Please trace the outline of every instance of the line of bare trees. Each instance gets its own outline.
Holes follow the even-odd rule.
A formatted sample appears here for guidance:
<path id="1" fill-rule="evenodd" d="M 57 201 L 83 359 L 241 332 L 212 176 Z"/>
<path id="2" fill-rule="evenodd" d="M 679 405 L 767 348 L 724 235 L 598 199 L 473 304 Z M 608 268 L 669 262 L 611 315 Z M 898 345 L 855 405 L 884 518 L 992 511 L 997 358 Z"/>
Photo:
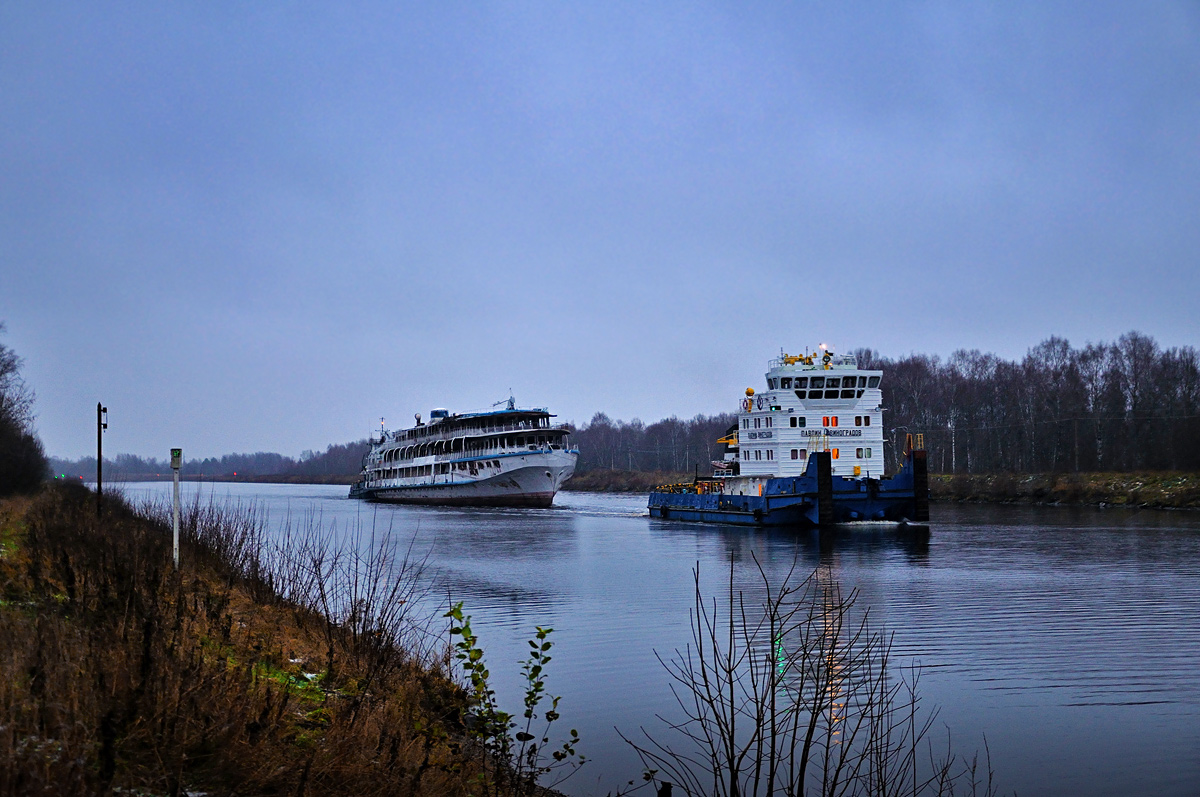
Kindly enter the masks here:
<path id="1" fill-rule="evenodd" d="M 46 459 L 42 445 L 34 430 L 34 393 L 24 382 L 20 373 L 22 359 L 10 348 L 0 342 L 0 496 L 32 491 L 44 480 L 46 469 Z M 0 334 L 6 330 L 4 324 L 0 323 Z"/>
<path id="2" fill-rule="evenodd" d="M 897 469 L 907 433 L 923 434 L 932 470 L 945 473 L 1167 470 L 1200 470 L 1200 353 L 1192 346 L 1164 349 L 1152 338 L 1136 331 L 1125 334 L 1114 343 L 1097 343 L 1074 349 L 1065 338 L 1051 337 L 1032 348 L 1020 362 L 973 350 L 958 350 L 944 360 L 936 355 L 915 354 L 891 360 L 869 349 L 856 350 L 860 367 L 885 370 L 882 387 L 888 464 Z M 627 423 L 599 413 L 572 434 L 581 451 L 577 471 L 605 468 L 650 471 L 702 471 L 724 451 L 715 441 L 736 421 L 732 414 L 699 415 L 688 421 L 673 417 L 648 425 L 636 419 Z"/>
<path id="3" fill-rule="evenodd" d="M 595 414 L 589 423 L 572 431 L 572 440 L 579 447 L 578 473 L 596 469 L 612 469 L 646 471 L 692 472 L 698 467 L 703 475 L 711 472 L 711 460 L 717 457 L 724 448 L 715 442 L 736 420 L 734 415 L 727 413 L 709 416 L 700 414 L 685 422 L 674 416 L 648 425 L 636 418 L 630 422 L 614 421 L 603 412 Z"/>
<path id="4" fill-rule="evenodd" d="M 918 354 L 894 360 L 881 357 L 870 349 L 857 351 L 860 366 L 883 369 L 884 420 L 889 436 L 889 464 L 893 464 L 906 433 L 923 433 L 932 470 L 946 473 L 1171 470 L 1200 470 L 1200 356 L 1194 346 L 1162 349 L 1152 337 L 1131 331 L 1112 343 L 1089 344 L 1075 349 L 1064 338 L 1052 337 L 1031 348 L 1021 361 L 1010 361 L 975 350 L 954 352 L 948 359 Z"/>

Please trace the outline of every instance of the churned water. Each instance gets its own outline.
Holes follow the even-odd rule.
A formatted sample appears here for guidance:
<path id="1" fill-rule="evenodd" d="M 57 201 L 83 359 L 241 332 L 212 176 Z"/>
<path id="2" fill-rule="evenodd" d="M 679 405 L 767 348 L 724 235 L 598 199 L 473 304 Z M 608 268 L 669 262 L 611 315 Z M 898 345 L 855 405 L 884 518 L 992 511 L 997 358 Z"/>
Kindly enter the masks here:
<path id="1" fill-rule="evenodd" d="M 358 525 L 395 536 L 418 556 L 427 556 L 431 598 L 440 607 L 461 599 L 481 640 L 503 707 L 518 710 L 520 665 L 536 625 L 555 628 L 548 683 L 568 727 L 578 727 L 590 765 L 560 788 L 575 795 L 602 794 L 641 774 L 641 762 L 616 734 L 662 729 L 655 714 L 674 714 L 668 679 L 656 657 L 687 645 L 696 566 L 706 595 L 724 594 L 731 574 L 739 589 L 755 591 L 755 558 L 777 579 L 797 561 L 804 572 L 820 566 L 859 594 L 859 604 L 892 633 L 897 660 L 921 664 L 920 691 L 926 702 L 939 705 L 938 739 L 949 729 L 956 749 L 970 753 L 987 742 L 1000 789 L 1025 795 L 1200 795 L 1200 514 L 1191 512 L 935 505 L 929 539 L 900 535 L 883 526 L 830 535 L 659 522 L 645 516 L 645 497 L 560 493 L 551 510 L 465 510 L 377 505 L 348 500 L 344 487 L 186 483 L 184 495 L 255 504 L 273 526 L 312 518 L 346 531 Z M 124 485 L 130 499 L 169 496 L 169 483 Z"/>

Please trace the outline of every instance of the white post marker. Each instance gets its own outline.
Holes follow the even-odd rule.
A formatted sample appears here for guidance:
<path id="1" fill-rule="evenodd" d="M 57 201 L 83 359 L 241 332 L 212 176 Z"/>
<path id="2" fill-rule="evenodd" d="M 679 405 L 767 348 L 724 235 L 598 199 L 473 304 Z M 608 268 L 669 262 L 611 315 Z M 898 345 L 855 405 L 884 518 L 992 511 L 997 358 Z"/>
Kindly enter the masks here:
<path id="1" fill-rule="evenodd" d="M 179 536 L 180 514 L 180 485 L 179 480 L 182 461 L 182 448 L 172 448 L 171 453 L 171 464 L 174 479 L 173 502 L 173 557 L 175 569 L 179 568 Z"/>

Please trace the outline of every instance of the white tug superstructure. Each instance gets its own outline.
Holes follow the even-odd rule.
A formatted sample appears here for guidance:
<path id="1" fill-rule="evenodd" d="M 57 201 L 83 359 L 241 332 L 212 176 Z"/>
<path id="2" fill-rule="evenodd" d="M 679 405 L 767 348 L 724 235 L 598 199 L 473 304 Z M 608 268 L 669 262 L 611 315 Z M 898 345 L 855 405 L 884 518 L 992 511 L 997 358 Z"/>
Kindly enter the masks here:
<path id="1" fill-rule="evenodd" d="M 927 455 L 920 435 L 907 435 L 901 469 L 890 477 L 884 477 L 881 370 L 860 369 L 855 356 L 835 354 L 822 345 L 816 353 L 793 356 L 784 354 L 768 363 L 765 392 L 747 388 L 734 426 L 718 441 L 726 445 L 724 460 L 715 463 L 714 477 L 658 487 L 648 495 L 648 512 L 654 518 L 748 525 L 785 525 L 825 527 L 857 521 L 928 521 L 928 484 Z"/>
<path id="2" fill-rule="evenodd" d="M 390 502 L 455 505 L 550 507 L 556 493 L 573 473 L 579 451 L 571 445 L 568 428 L 550 424 L 553 416 L 544 408 L 518 409 L 511 396 L 503 410 L 455 415 L 444 409 L 432 409 L 428 425 L 422 423 L 418 414 L 416 427 L 394 432 L 383 430 L 364 459 L 360 480 L 351 487 L 350 496 Z"/>
<path id="3" fill-rule="evenodd" d="M 744 477 L 798 476 L 805 473 L 811 454 L 829 451 L 833 475 L 880 478 L 884 472 L 881 382 L 883 371 L 860 369 L 854 355 L 835 354 L 822 347 L 816 353 L 795 356 L 784 354 L 768 362 L 765 393 L 748 388 L 739 411 L 735 451 L 731 445 L 730 458 L 738 467 L 730 469 Z"/>

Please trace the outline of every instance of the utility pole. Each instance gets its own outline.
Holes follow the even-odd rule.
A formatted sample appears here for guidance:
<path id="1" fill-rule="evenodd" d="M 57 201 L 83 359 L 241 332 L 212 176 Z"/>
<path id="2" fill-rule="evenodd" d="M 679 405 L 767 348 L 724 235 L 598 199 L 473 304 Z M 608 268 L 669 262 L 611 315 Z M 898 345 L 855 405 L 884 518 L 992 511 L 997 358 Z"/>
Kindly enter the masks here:
<path id="1" fill-rule="evenodd" d="M 174 479 L 173 500 L 173 558 L 175 570 L 179 569 L 179 539 L 180 517 L 180 471 L 182 460 L 182 448 L 172 448 L 171 453 L 171 464 Z"/>
<path id="2" fill-rule="evenodd" d="M 97 483 L 96 487 L 97 507 L 97 517 L 100 517 L 102 510 L 102 433 L 108 428 L 107 419 L 107 410 L 99 401 L 97 404 Z"/>

